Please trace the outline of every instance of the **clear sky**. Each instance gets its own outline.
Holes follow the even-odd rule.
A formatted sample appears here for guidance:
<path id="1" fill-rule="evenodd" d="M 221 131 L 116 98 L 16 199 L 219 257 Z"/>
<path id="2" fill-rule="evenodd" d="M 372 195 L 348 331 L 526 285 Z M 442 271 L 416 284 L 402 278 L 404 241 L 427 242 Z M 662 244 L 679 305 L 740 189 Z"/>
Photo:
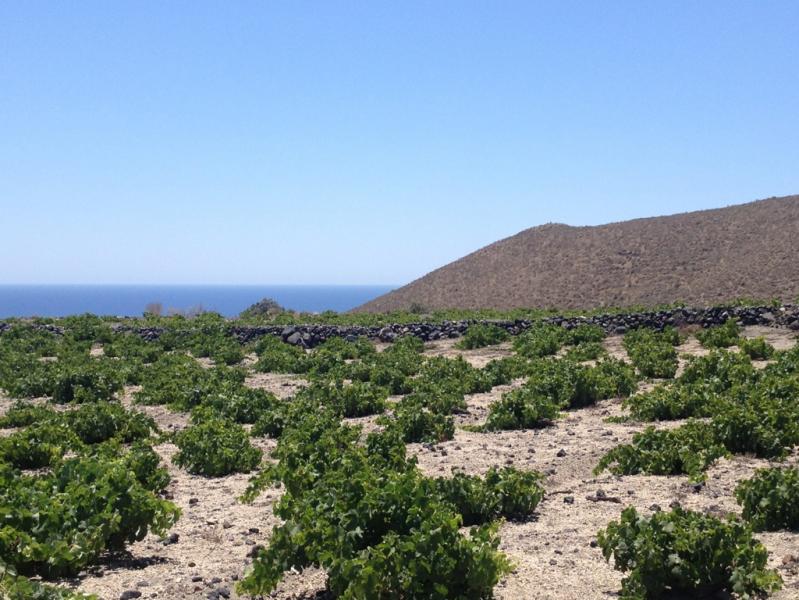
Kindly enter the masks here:
<path id="1" fill-rule="evenodd" d="M 765 197 L 799 193 L 799 1 L 577 2 L 490 1 L 360 2 L 198 2 L 0 2 L 0 283 L 404 283 L 488 243 L 545 222 L 592 224 L 727 205 Z"/>

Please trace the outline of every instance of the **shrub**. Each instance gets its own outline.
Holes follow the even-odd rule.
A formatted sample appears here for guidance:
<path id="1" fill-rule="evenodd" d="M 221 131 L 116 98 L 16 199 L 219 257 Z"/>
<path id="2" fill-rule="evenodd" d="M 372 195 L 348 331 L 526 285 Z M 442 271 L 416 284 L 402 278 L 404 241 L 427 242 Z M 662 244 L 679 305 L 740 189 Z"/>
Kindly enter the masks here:
<path id="1" fill-rule="evenodd" d="M 461 517 L 434 492 L 434 484 L 420 474 L 413 461 L 406 461 L 399 433 L 393 429 L 368 436 L 366 446 L 359 444 L 360 430 L 340 424 L 332 416 L 321 413 L 305 413 L 285 430 L 274 453 L 279 463 L 259 477 L 247 496 L 253 498 L 260 486 L 279 480 L 287 490 L 274 510 L 283 523 L 272 530 L 269 547 L 259 553 L 239 586 L 239 591 L 259 595 L 271 592 L 288 569 L 301 570 L 312 565 L 322 567 L 328 575 L 328 589 L 337 598 L 488 598 L 499 578 L 510 570 L 509 562 L 499 551 L 495 525 L 473 529 L 469 536 L 461 534 Z"/>
<path id="2" fill-rule="evenodd" d="M 564 337 L 565 343 L 569 345 L 596 344 L 605 339 L 606 334 L 603 328 L 597 325 L 589 324 L 582 324 L 567 330 Z"/>
<path id="3" fill-rule="evenodd" d="M 477 323 L 469 326 L 463 337 L 456 345 L 457 348 L 466 350 L 480 348 L 498 344 L 505 341 L 509 338 L 508 332 L 504 329 L 492 324 Z"/>
<path id="4" fill-rule="evenodd" d="M 513 342 L 514 350 L 520 355 L 526 358 L 540 358 L 556 354 L 563 344 L 565 335 L 564 330 L 560 327 L 552 325 L 536 325 L 516 337 Z"/>
<path id="5" fill-rule="evenodd" d="M 217 477 L 236 472 L 250 472 L 261 462 L 262 451 L 252 446 L 249 441 L 247 432 L 239 425 L 225 419 L 212 417 L 190 426 L 176 434 L 175 441 L 180 451 L 173 456 L 173 463 L 186 468 L 189 473 Z"/>
<path id="6" fill-rule="evenodd" d="M 736 386 L 755 382 L 758 377 L 757 371 L 753 366 L 749 357 L 743 354 L 720 350 L 713 350 L 705 356 L 691 356 L 678 380 L 679 385 L 694 384 L 715 392 L 727 391 Z"/>
<path id="7" fill-rule="evenodd" d="M 626 398 L 636 390 L 638 382 L 634 369 L 624 361 L 613 357 L 607 357 L 597 362 L 589 371 L 589 376 L 593 381 L 596 391 L 596 396 L 598 400 L 616 397 Z"/>
<path id="8" fill-rule="evenodd" d="M 370 382 L 376 385 L 388 388 L 391 394 L 405 394 L 411 391 L 411 377 L 417 374 L 426 360 L 421 353 L 424 349 L 423 342 L 414 336 L 403 336 L 382 352 L 370 354 L 359 361 L 347 365 L 347 373 L 351 379 Z"/>
<path id="9" fill-rule="evenodd" d="M 643 377 L 662 378 L 673 378 L 678 368 L 678 356 L 673 343 L 674 337 L 670 330 L 662 333 L 642 328 L 631 331 L 624 336 L 623 344 L 633 364 Z"/>
<path id="10" fill-rule="evenodd" d="M 17 398 L 31 398 L 51 395 L 53 391 L 55 364 L 51 362 L 44 362 L 34 355 L 14 351 L 0 346 L 0 386 L 8 392 L 9 396 Z"/>
<path id="11" fill-rule="evenodd" d="M 511 565 L 498 550 L 499 541 L 496 524 L 472 529 L 467 537 L 460 534 L 458 519 L 442 513 L 424 521 L 404 535 L 391 532 L 385 535 L 379 543 L 366 549 L 353 559 L 345 562 L 331 576 L 330 587 L 338 597 L 349 599 L 366 598 L 398 598 L 439 600 L 489 598 L 492 590 L 502 575 L 511 570 Z"/>
<path id="12" fill-rule="evenodd" d="M 157 426 L 152 418 L 140 412 L 129 411 L 119 404 L 113 403 L 92 403 L 62 414 L 61 419 L 78 437 L 83 443 L 94 444 L 115 438 L 122 442 L 127 443 L 146 438 L 157 431 Z"/>
<path id="13" fill-rule="evenodd" d="M 528 365 L 528 361 L 522 357 L 516 356 L 511 356 L 492 360 L 482 369 L 486 379 L 492 386 L 505 385 L 510 383 L 515 379 L 522 377 L 527 373 Z"/>
<path id="14" fill-rule="evenodd" d="M 162 492 L 170 482 L 170 477 L 167 470 L 161 466 L 161 459 L 149 444 L 139 441 L 132 444 L 126 453 L 121 453 L 117 448 L 117 456 L 123 456 L 126 467 L 135 474 L 136 478 L 145 489 L 158 493 Z M 111 444 L 110 448 L 115 447 Z"/>
<path id="15" fill-rule="evenodd" d="M 468 407 L 463 393 L 445 386 L 428 383 L 423 387 L 417 386 L 415 391 L 407 395 L 401 400 L 401 404 L 416 404 L 425 408 L 436 414 L 446 415 L 462 413 L 466 412 Z"/>
<path id="16" fill-rule="evenodd" d="M 526 385 L 541 395 L 551 398 L 563 408 L 578 408 L 591 405 L 600 400 L 615 396 L 626 396 L 635 388 L 635 379 L 633 371 L 621 361 L 614 359 L 599 362 L 596 366 L 590 367 L 567 360 L 538 360 L 530 366 L 530 376 Z"/>
<path id="17" fill-rule="evenodd" d="M 134 333 L 116 335 L 110 342 L 103 345 L 104 356 L 109 357 L 120 358 L 126 361 L 137 360 L 147 364 L 155 362 L 163 354 L 164 350 L 160 344 L 155 342 L 148 342 L 139 335 Z"/>
<path id="18" fill-rule="evenodd" d="M 461 356 L 452 359 L 436 356 L 428 359 L 423 363 L 417 377 L 411 383 L 412 389 L 417 390 L 434 386 L 462 394 L 467 394 L 490 391 L 492 384 L 490 380 L 482 370 L 474 368 Z"/>
<path id="19" fill-rule="evenodd" d="M 113 333 L 109 325 L 100 317 L 87 313 L 82 315 L 70 316 L 61 319 L 61 324 L 64 328 L 65 335 L 77 341 L 98 342 L 104 343 L 109 341 L 113 338 Z"/>
<path id="20" fill-rule="evenodd" d="M 430 411 L 418 402 L 410 401 L 404 401 L 396 406 L 394 413 L 391 417 L 384 417 L 379 422 L 385 425 L 387 429 L 399 431 L 403 440 L 407 443 L 421 442 L 436 443 L 452 439 L 454 432 L 454 423 L 450 416 Z"/>
<path id="21" fill-rule="evenodd" d="M 589 342 L 582 342 L 577 345 L 570 348 L 566 351 L 565 358 L 572 361 L 579 362 L 594 360 L 608 355 L 608 352 L 600 342 L 587 341 Z"/>
<path id="22" fill-rule="evenodd" d="M 243 370 L 220 366 L 209 369 L 203 368 L 194 358 L 181 354 L 166 354 L 146 370 L 146 376 L 143 381 L 142 389 L 135 394 L 136 403 L 148 405 L 157 405 L 168 404 L 171 409 L 186 411 L 200 404 L 212 395 L 240 389 L 245 377 Z"/>
<path id="23" fill-rule="evenodd" d="M 278 438 L 282 434 L 284 429 L 292 420 L 292 412 L 296 412 L 295 402 L 279 402 L 268 411 L 264 412 L 254 423 L 250 433 L 254 437 L 263 437 Z"/>
<path id="24" fill-rule="evenodd" d="M 94 561 L 106 550 L 121 550 L 126 544 L 143 539 L 149 531 L 163 535 L 176 520 L 180 512 L 172 503 L 157 498 L 148 490 L 141 486 L 123 458 L 99 460 L 93 457 L 78 457 L 61 462 L 50 474 L 33 476 L 12 474 L 0 471 L 0 506 L 10 508 L 3 513 L 3 527 L 0 531 L 0 556 L 20 573 L 52 576 L 73 574 Z"/>
<path id="25" fill-rule="evenodd" d="M 0 597 L 9 600 L 98 600 L 97 596 L 85 594 L 68 589 L 45 584 L 16 574 L 16 570 L 0 561 Z"/>
<path id="26" fill-rule="evenodd" d="M 632 418 L 643 421 L 675 420 L 693 417 L 706 417 L 711 415 L 715 406 L 720 402 L 719 395 L 704 387 L 688 385 L 684 386 L 673 386 L 659 385 L 650 391 L 631 396 L 623 402 L 623 406 L 630 410 Z"/>
<path id="27" fill-rule="evenodd" d="M 240 319 L 269 319 L 269 318 L 284 312 L 286 309 L 281 306 L 278 302 L 271 298 L 263 298 L 263 299 L 251 305 L 239 314 Z"/>
<path id="28" fill-rule="evenodd" d="M 4 438 L 0 438 L 0 461 L 4 461 L 20 469 L 37 469 L 55 465 L 62 457 L 67 450 L 77 447 L 79 443 L 75 435 L 64 424 L 53 421 L 46 421 L 31 426 Z"/>
<path id="29" fill-rule="evenodd" d="M 764 396 L 753 390 L 742 402 L 726 402 L 712 419 L 712 424 L 717 439 L 732 453 L 751 453 L 763 458 L 783 457 L 788 449 L 799 442 L 799 407 L 793 402 L 782 399 L 776 400 Z"/>
<path id="30" fill-rule="evenodd" d="M 356 381 L 351 384 L 345 384 L 341 381 L 334 382 L 316 382 L 300 391 L 297 396 L 301 399 L 306 398 L 313 399 L 316 403 L 328 407 L 336 414 L 342 417 L 359 417 L 382 413 L 385 409 L 388 393 L 387 389 L 373 384 Z"/>
<path id="31" fill-rule="evenodd" d="M 703 478 L 705 470 L 717 459 L 727 454 L 725 448 L 716 441 L 713 429 L 709 424 L 696 421 L 689 422 L 677 428 L 668 430 L 659 430 L 649 426 L 644 432 L 635 434 L 631 444 L 618 445 L 603 456 L 595 470 L 596 475 L 608 468 L 613 474 L 626 475 L 640 474 L 659 475 L 689 474 L 694 480 Z"/>
<path id="32" fill-rule="evenodd" d="M 742 481 L 735 490 L 735 497 L 743 509 L 743 517 L 758 531 L 773 531 L 782 529 L 799 530 L 799 468 L 768 468 L 758 470 L 752 478 Z"/>
<path id="33" fill-rule="evenodd" d="M 695 597 L 706 597 L 724 591 L 746 598 L 756 597 L 780 588 L 781 580 L 776 571 L 766 569 L 768 554 L 766 548 L 754 539 L 749 528 L 736 522 L 725 522 L 713 517 L 677 508 L 669 512 L 656 512 L 649 518 L 639 515 L 632 506 L 623 511 L 620 520 L 611 522 L 605 530 L 598 532 L 598 542 L 606 561 L 613 557 L 616 569 L 628 574 L 622 581 L 621 599 L 642 600 L 661 597 L 668 591 L 683 593 Z"/>
<path id="34" fill-rule="evenodd" d="M 457 473 L 452 478 L 442 478 L 435 480 L 436 490 L 443 500 L 452 504 L 462 517 L 464 525 L 483 524 L 501 517 L 516 519 L 526 517 L 532 514 L 539 502 L 543 499 L 544 491 L 541 482 L 544 476 L 534 471 L 525 472 L 509 467 L 499 469 L 492 467 L 486 474 L 484 478 Z"/>
<path id="35" fill-rule="evenodd" d="M 227 385 L 216 391 L 212 391 L 204 398 L 200 406 L 212 408 L 218 415 L 238 423 L 251 424 L 256 422 L 263 414 L 274 409 L 280 402 L 274 394 L 262 389 L 254 389 L 239 385 Z"/>
<path id="36" fill-rule="evenodd" d="M 774 351 L 774 347 L 767 343 L 763 337 L 757 337 L 759 338 L 747 339 L 741 339 L 738 344 L 740 351 L 748 356 L 753 360 L 767 360 L 773 357 Z"/>
<path id="37" fill-rule="evenodd" d="M 122 389 L 123 381 L 118 370 L 111 361 L 100 359 L 87 359 L 78 363 L 67 361 L 56 363 L 53 396 L 54 402 L 62 404 L 72 402 L 78 403 L 113 400 L 115 394 Z"/>
<path id="38" fill-rule="evenodd" d="M 0 428 L 9 428 L 24 427 L 53 418 L 56 414 L 54 410 L 49 406 L 42 404 L 33 404 L 22 401 L 17 401 L 12 406 L 0 419 Z"/>
<path id="39" fill-rule="evenodd" d="M 258 360 L 254 366 L 255 370 L 262 372 L 289 373 L 301 373 L 306 371 L 305 361 L 306 353 L 302 348 L 284 342 L 275 336 L 268 335 L 261 338 L 255 345 L 255 350 L 258 356 Z"/>
<path id="40" fill-rule="evenodd" d="M 710 348 L 726 348 L 735 345 L 739 342 L 740 328 L 733 319 L 729 319 L 722 325 L 708 328 L 697 332 L 696 336 L 703 347 Z"/>
<path id="41" fill-rule="evenodd" d="M 489 431 L 540 428 L 548 425 L 560 415 L 560 404 L 548 396 L 540 393 L 528 386 L 504 393 L 500 400 L 491 404 L 484 428 Z"/>

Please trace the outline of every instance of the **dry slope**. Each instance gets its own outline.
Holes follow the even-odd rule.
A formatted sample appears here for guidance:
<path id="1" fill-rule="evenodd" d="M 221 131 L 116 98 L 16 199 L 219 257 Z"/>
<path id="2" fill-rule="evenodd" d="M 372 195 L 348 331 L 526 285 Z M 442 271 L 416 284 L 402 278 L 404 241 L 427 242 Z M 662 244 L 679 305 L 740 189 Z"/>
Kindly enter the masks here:
<path id="1" fill-rule="evenodd" d="M 799 196 L 787 196 L 723 208 L 588 227 L 551 224 L 531 228 L 494 243 L 434 271 L 413 282 L 359 307 L 356 311 L 377 312 L 405 309 L 416 303 L 426 308 L 480 308 L 551 307 L 581 309 L 609 306 L 653 305 L 681 301 L 698 306 L 741 297 L 795 299 L 799 293 Z"/>

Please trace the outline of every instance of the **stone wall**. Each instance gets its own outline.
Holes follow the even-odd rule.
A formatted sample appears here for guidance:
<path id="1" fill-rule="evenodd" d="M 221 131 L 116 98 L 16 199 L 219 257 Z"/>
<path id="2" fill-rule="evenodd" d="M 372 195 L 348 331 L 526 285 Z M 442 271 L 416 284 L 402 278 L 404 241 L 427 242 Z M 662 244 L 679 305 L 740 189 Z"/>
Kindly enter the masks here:
<path id="1" fill-rule="evenodd" d="M 631 329 L 645 327 L 660 330 L 668 326 L 698 325 L 704 327 L 719 325 L 732 317 L 742 325 L 757 325 L 786 327 L 799 332 L 799 305 L 784 305 L 780 306 L 688 308 L 678 308 L 660 311 L 597 315 L 589 317 L 549 317 L 542 321 L 570 328 L 583 324 L 593 324 L 601 326 L 608 334 L 622 334 Z M 438 323 L 424 322 L 371 327 L 359 326 L 341 326 L 316 324 L 287 326 L 254 326 L 236 325 L 234 320 L 230 330 L 240 341 L 245 343 L 266 335 L 275 335 L 289 343 L 309 348 L 314 347 L 331 337 L 341 337 L 352 340 L 362 336 L 381 341 L 389 342 L 403 335 L 414 335 L 425 341 L 461 337 L 475 321 L 450 321 Z M 536 322 L 529 320 L 487 321 L 516 335 L 531 327 Z M 158 328 L 139 328 L 126 326 L 118 328 L 135 331 L 147 340 L 156 340 L 163 331 Z M 52 325 L 41 326 L 57 333 L 62 329 Z M 10 325 L 0 323 L 0 333 Z"/>

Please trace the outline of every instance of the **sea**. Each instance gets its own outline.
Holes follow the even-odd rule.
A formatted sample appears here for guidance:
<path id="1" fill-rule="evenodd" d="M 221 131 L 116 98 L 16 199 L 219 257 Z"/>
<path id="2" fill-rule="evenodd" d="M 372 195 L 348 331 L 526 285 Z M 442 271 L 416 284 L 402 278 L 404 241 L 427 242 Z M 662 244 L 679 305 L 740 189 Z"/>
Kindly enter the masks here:
<path id="1" fill-rule="evenodd" d="M 264 298 L 272 298 L 285 308 L 303 312 L 347 311 L 391 290 L 396 286 L 376 285 L 32 285 L 0 284 L 0 318 L 17 317 L 58 317 L 86 313 L 104 316 L 141 316 L 149 304 L 161 304 L 164 315 L 171 311 L 194 311 L 198 309 L 217 312 L 227 317 L 234 317 L 246 308 Z"/>

